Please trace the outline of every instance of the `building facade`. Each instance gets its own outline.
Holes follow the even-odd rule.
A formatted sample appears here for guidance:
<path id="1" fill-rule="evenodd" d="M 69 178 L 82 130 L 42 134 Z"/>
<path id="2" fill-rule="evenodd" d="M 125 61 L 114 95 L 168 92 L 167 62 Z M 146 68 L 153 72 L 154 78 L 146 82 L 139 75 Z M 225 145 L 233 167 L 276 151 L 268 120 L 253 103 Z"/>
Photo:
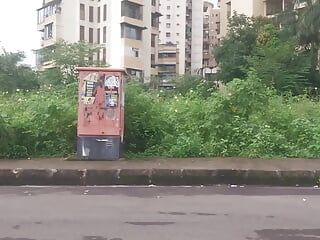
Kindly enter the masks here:
<path id="1" fill-rule="evenodd" d="M 158 74 L 157 66 L 158 58 L 159 12 L 159 0 L 53 0 L 44 0 L 42 7 L 37 10 L 38 14 L 38 30 L 42 33 L 41 46 L 44 48 L 52 46 L 61 39 L 70 42 L 84 41 L 101 45 L 102 47 L 101 53 L 96 56 L 97 60 L 104 62 L 114 68 L 125 68 L 130 75 L 147 79 Z"/>
<path id="2" fill-rule="evenodd" d="M 160 23 L 159 27 L 160 31 L 159 38 L 160 44 L 168 45 L 167 48 L 173 45 L 176 45 L 177 51 L 177 55 L 179 59 L 177 63 L 178 74 L 194 74 L 202 67 L 203 31 L 202 27 L 203 23 L 203 2 L 198 0 L 178 0 L 172 1 L 164 0 L 160 0 L 160 11 L 163 15 L 160 19 Z"/>
<path id="3" fill-rule="evenodd" d="M 160 44 L 159 47 L 158 69 L 160 80 L 165 81 L 169 81 L 179 75 L 179 64 L 180 66 L 179 60 L 180 62 L 179 53 L 179 49 L 177 48 L 177 44 L 171 44 L 167 43 L 169 44 Z"/>
<path id="4" fill-rule="evenodd" d="M 277 14 L 283 11 L 293 9 L 300 9 L 305 7 L 306 0 L 240 0 L 242 1 L 236 0 L 221 0 L 221 29 L 221 33 L 220 37 L 222 38 L 226 36 L 228 29 L 228 19 L 235 11 L 239 14 L 244 14 L 250 17 L 264 16 L 265 17 L 272 17 Z"/>
<path id="5" fill-rule="evenodd" d="M 210 2 L 204 2 L 203 14 L 204 18 L 203 23 L 203 68 L 214 68 L 217 66 L 217 62 L 215 61 L 214 54 L 214 49 L 219 45 L 220 39 L 219 41 L 220 29 L 220 10 L 216 8 L 214 8 L 214 4 Z"/>

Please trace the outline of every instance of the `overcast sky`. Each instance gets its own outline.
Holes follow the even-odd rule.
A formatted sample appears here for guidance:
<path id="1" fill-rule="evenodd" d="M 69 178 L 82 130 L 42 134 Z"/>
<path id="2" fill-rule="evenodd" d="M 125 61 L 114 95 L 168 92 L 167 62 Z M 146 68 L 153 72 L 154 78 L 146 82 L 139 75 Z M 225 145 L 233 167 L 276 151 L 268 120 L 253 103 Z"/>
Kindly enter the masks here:
<path id="1" fill-rule="evenodd" d="M 40 47 L 40 35 L 36 30 L 37 24 L 36 20 L 37 18 L 36 9 L 41 7 L 42 0 L 11 0 L 7 1 L 3 0 L 0 0 L 0 46 L 5 48 L 8 51 L 15 51 L 19 50 L 24 51 L 27 55 L 26 63 L 34 65 L 35 59 L 32 53 L 32 49 L 36 49 Z"/>
<path id="2" fill-rule="evenodd" d="M 36 31 L 37 23 L 37 18 L 36 9 L 41 7 L 42 0 L 0 0 L 0 47 L 4 47 L 8 51 L 16 51 L 20 50 L 25 52 L 27 56 L 26 63 L 33 65 L 35 64 L 35 58 L 32 53 L 32 49 L 38 49 L 40 46 L 40 34 Z M 214 3 L 218 0 L 212 0 Z"/>

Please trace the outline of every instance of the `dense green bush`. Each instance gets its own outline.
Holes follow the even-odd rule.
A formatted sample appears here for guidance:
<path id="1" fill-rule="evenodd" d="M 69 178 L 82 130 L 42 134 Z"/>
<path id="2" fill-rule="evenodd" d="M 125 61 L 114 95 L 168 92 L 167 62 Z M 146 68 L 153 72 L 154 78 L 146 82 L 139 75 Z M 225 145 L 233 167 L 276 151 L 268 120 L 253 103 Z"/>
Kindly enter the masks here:
<path id="1" fill-rule="evenodd" d="M 192 90 L 184 95 L 177 95 L 171 98 L 163 98 L 159 97 L 162 110 L 157 116 L 163 124 L 161 135 L 163 139 L 144 153 L 150 155 L 156 155 L 173 157 L 222 156 L 267 157 L 320 157 L 320 138 L 319 134 L 320 128 L 320 107 L 318 103 L 305 97 L 278 96 L 275 92 L 264 85 L 254 72 L 251 72 L 246 80 L 237 79 L 227 84 L 223 90 L 215 92 L 211 97 L 205 98 L 198 92 Z"/>
<path id="2" fill-rule="evenodd" d="M 48 87 L 38 91 L 31 92 L 19 92 L 13 95 L 3 95 L 0 99 L 0 111 L 2 117 L 6 123 L 5 132 L 1 132 L 1 137 L 6 138 L 4 134 L 8 135 L 7 130 L 11 131 L 11 136 L 10 141 L 2 140 L 0 144 L 0 150 L 1 148 L 0 157 L 10 157 L 14 158 L 25 157 L 35 155 L 39 156 L 44 155 L 63 155 L 68 154 L 73 151 L 75 145 L 76 133 L 76 89 L 74 84 L 66 86 L 62 89 L 54 89 Z"/>
<path id="3" fill-rule="evenodd" d="M 126 130 L 125 135 L 126 151 L 134 153 L 143 152 L 159 143 L 163 137 L 164 128 L 164 124 L 162 115 L 163 109 L 159 99 L 156 94 L 143 90 L 142 86 L 137 83 L 133 82 L 127 86 L 126 90 L 125 123 L 125 128 Z"/>
<path id="4" fill-rule="evenodd" d="M 246 79 L 236 79 L 227 84 L 223 89 L 213 91 L 211 95 L 204 94 L 203 81 L 199 81 L 198 87 L 182 92 L 173 92 L 167 93 L 162 91 L 148 90 L 136 83 L 129 83 L 126 88 L 126 128 L 125 135 L 126 151 L 129 156 L 205 157 L 210 156 L 276 157 L 308 157 L 312 158 L 320 156 L 320 106 L 317 101 L 305 96 L 293 97 L 289 95 L 280 96 L 273 90 L 268 88 L 257 76 L 253 70 Z M 50 90 L 50 86 L 36 92 L 19 92 L 13 95 L 4 94 L 0 96 L 0 157 L 17 158 L 31 156 L 59 156 L 71 154 L 75 151 L 76 133 L 76 85 L 74 84 Z"/>

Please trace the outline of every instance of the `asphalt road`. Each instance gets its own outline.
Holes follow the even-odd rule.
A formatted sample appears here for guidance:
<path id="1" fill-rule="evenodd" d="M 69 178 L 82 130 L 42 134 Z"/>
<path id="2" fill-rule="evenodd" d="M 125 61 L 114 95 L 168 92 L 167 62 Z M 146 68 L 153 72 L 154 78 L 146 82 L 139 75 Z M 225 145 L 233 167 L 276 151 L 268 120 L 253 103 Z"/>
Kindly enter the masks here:
<path id="1" fill-rule="evenodd" d="M 0 187 L 0 240 L 166 240 L 320 240 L 320 188 L 272 188 L 229 186 L 209 187 L 116 187 Z"/>

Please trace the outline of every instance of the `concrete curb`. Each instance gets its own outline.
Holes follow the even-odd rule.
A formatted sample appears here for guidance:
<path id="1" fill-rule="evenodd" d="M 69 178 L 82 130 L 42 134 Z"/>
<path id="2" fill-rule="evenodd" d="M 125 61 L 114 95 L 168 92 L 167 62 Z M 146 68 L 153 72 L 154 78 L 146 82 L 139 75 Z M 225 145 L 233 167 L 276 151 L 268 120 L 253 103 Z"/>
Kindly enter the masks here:
<path id="1" fill-rule="evenodd" d="M 272 171 L 250 170 L 228 170 L 219 169 L 215 170 L 199 169 L 129 169 L 107 170 L 91 170 L 83 169 L 77 170 L 61 169 L 0 169 L 0 185 L 5 186 L 38 185 L 69 185 L 78 186 L 129 185 L 149 185 L 176 186 L 187 185 L 191 186 L 200 185 L 228 184 L 247 185 L 285 186 L 312 186 L 320 184 L 320 171 Z"/>

